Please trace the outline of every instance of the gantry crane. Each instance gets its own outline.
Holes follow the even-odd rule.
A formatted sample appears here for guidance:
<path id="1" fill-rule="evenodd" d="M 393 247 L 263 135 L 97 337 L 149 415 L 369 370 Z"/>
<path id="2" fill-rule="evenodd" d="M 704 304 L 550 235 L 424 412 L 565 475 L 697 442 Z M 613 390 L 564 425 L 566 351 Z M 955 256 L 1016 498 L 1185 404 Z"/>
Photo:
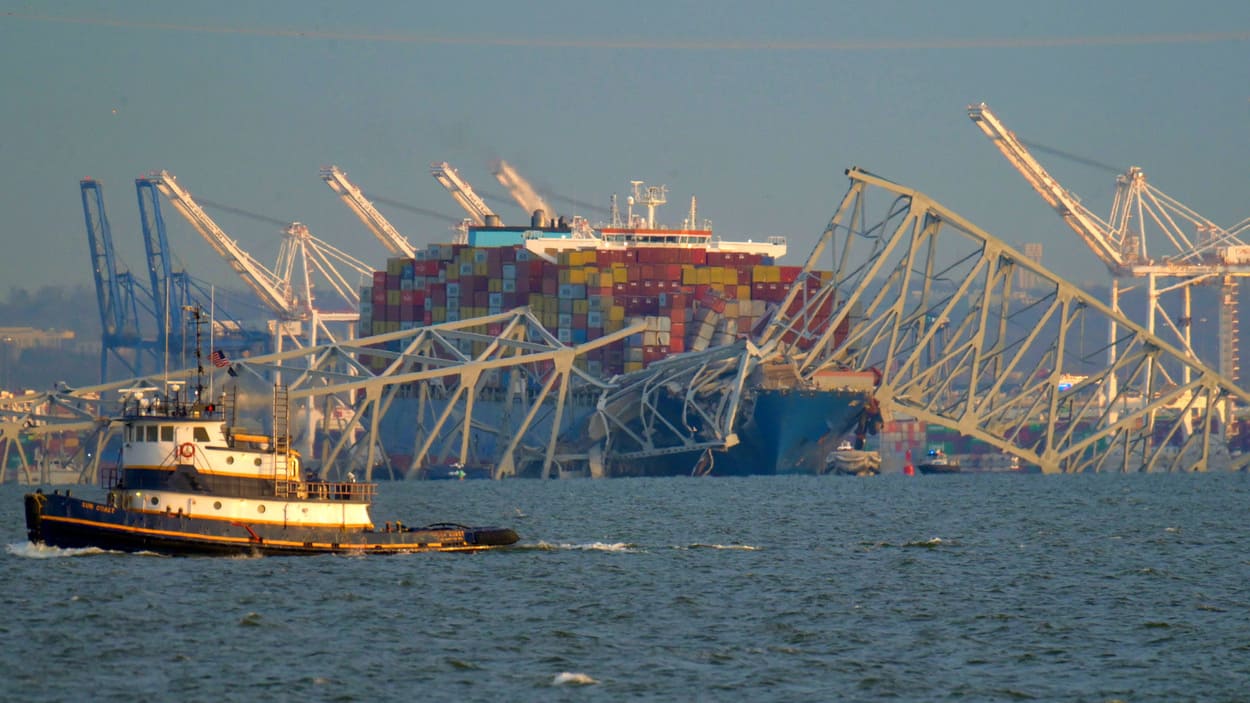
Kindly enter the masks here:
<path id="1" fill-rule="evenodd" d="M 79 181 L 89 247 L 91 251 L 93 273 L 101 322 L 102 338 L 100 365 L 101 382 L 108 380 L 109 358 L 117 359 L 131 376 L 143 374 L 144 360 L 157 361 L 153 356 L 161 347 L 151 338 L 144 338 L 140 320 L 139 305 L 151 298 L 129 271 L 119 271 L 110 228 L 105 209 L 102 186 L 98 181 L 89 178 Z"/>
<path id="2" fill-rule="evenodd" d="M 529 182 L 525 179 L 509 164 L 502 160 L 498 160 L 492 170 L 499 183 L 507 189 L 513 198 L 527 214 L 533 216 L 541 211 L 542 224 L 555 222 L 557 218 L 556 212 L 537 192 Z"/>
<path id="3" fill-rule="evenodd" d="M 460 177 L 457 171 L 446 162 L 438 162 L 431 165 L 431 173 L 438 182 L 446 188 L 453 197 L 469 215 L 473 223 L 479 226 L 498 221 L 498 217 L 473 190 L 471 186 Z"/>
<path id="4" fill-rule="evenodd" d="M 136 190 L 156 321 L 156 343 L 171 357 L 178 357 L 186 351 L 188 335 L 171 334 L 174 323 L 183 317 L 180 311 L 190 309 L 209 310 L 213 326 L 212 344 L 214 349 L 232 352 L 247 350 L 263 352 L 268 342 L 265 334 L 249 329 L 222 304 L 222 300 L 211 287 L 191 276 L 184 270 L 173 270 L 172 256 L 160 203 L 159 189 L 153 180 L 142 177 L 135 180 Z M 231 358 L 238 358 L 238 353 L 231 353 Z"/>
<path id="5" fill-rule="evenodd" d="M 1182 342 L 1183 349 L 1194 358 L 1191 331 L 1191 287 L 1197 284 L 1218 283 L 1222 288 L 1219 322 L 1219 347 L 1218 372 L 1235 384 L 1239 382 L 1239 339 L 1237 323 L 1238 278 L 1250 276 L 1250 249 L 1236 235 L 1250 228 L 1250 219 L 1226 230 L 1147 183 L 1144 172 L 1135 166 L 1117 178 L 1117 186 L 1110 216 L 1106 221 L 1091 212 L 1041 166 L 1015 134 L 1008 130 L 984 103 L 968 106 L 968 115 L 1020 173 L 1104 263 L 1112 275 L 1111 307 L 1120 313 L 1120 297 L 1123 278 L 1145 278 L 1147 282 L 1148 312 L 1147 329 L 1153 334 L 1160 322 Z M 1183 312 L 1176 321 L 1160 308 L 1160 296 L 1173 291 L 1183 292 Z M 1160 231 L 1162 240 L 1154 243 L 1170 245 L 1166 252 L 1148 250 L 1146 230 L 1152 226 Z M 1113 365 L 1117 329 L 1112 319 L 1110 330 L 1110 360 Z M 1115 396 L 1115 377 L 1110 377 L 1106 397 Z M 1160 289 L 1159 279 L 1171 279 L 1177 282 Z M 1184 384 L 1189 382 L 1190 366 L 1184 365 Z"/>
<path id="6" fill-rule="evenodd" d="M 345 265 L 360 276 L 371 275 L 372 269 L 367 265 L 311 235 L 307 227 L 299 223 L 288 225 L 274 271 L 267 268 L 244 250 L 211 219 L 171 174 L 162 170 L 148 176 L 167 199 L 231 267 L 275 316 L 270 326 L 274 349 L 281 352 L 284 340 L 289 340 L 299 347 L 316 344 L 320 334 L 334 340 L 340 335 L 351 338 L 359 317 L 359 289 L 335 268 L 335 262 Z M 346 311 L 329 312 L 318 309 L 314 303 L 313 274 L 317 274 L 352 308 Z M 326 323 L 343 323 L 337 336 Z"/>
<path id="7" fill-rule="evenodd" d="M 392 255 L 411 258 L 415 256 L 416 248 L 377 210 L 360 189 L 348 180 L 345 173 L 335 165 L 321 169 L 320 175 L 323 180 L 340 197 Z"/>

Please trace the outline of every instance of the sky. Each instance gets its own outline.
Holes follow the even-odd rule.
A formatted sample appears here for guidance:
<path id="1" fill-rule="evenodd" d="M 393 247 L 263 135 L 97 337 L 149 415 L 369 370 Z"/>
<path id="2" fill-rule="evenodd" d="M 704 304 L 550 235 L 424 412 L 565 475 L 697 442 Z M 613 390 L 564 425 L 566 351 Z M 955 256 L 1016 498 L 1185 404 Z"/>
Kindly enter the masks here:
<path id="1" fill-rule="evenodd" d="M 430 162 L 448 161 L 509 224 L 529 221 L 491 176 L 492 161 L 505 158 L 540 189 L 563 198 L 557 209 L 597 220 L 613 192 L 624 198 L 633 179 L 669 187 L 658 221 L 679 225 L 692 197 L 725 240 L 787 236 L 792 264 L 801 264 L 847 189 L 844 169 L 855 165 L 924 192 L 1012 245 L 1043 242 L 1046 264 L 1076 282 L 1104 282 L 1106 270 L 968 119 L 966 106 L 985 101 L 1021 139 L 1119 168 L 1141 166 L 1152 184 L 1220 225 L 1250 217 L 1250 3 L 1142 1 L 758 2 L 303 2 L 0 2 L 0 164 L 0 297 L 13 287 L 92 284 L 78 183 L 85 176 L 101 181 L 118 257 L 136 275 L 145 269 L 133 179 L 155 169 L 167 169 L 195 196 L 227 208 L 205 208 L 240 246 L 272 268 L 282 237 L 277 222 L 303 221 L 314 235 L 381 269 L 388 253 L 317 176 L 321 166 L 336 164 L 371 197 L 396 227 L 417 245 L 448 241 L 462 211 L 430 175 Z M 236 277 L 174 210 L 165 206 L 174 264 L 216 285 L 241 287 Z M 1110 213 L 1114 173 L 1040 151 L 1037 158 L 1093 211 Z"/>

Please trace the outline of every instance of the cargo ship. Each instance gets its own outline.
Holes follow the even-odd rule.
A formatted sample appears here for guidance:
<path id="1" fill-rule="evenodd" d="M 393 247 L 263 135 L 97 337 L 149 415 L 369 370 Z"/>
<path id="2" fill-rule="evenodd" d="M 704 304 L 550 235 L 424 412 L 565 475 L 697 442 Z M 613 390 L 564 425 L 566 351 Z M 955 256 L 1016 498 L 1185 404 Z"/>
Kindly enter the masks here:
<path id="1" fill-rule="evenodd" d="M 689 216 L 680 228 L 656 225 L 654 191 L 635 182 L 636 201 L 648 205 L 647 216 L 630 214 L 594 228 L 581 218 L 548 222 L 538 211 L 528 226 L 468 226 L 459 242 L 431 245 L 411 258 L 392 258 L 361 293 L 360 337 L 497 314 L 526 305 L 558 341 L 573 346 L 641 322 L 643 331 L 578 359 L 584 372 L 599 379 L 627 378 L 675 355 L 725 347 L 753 339 L 784 302 L 793 285 L 816 291 L 832 277 L 830 271 L 803 274 L 802 267 L 778 264 L 787 247 L 783 237 L 733 242 L 716 238 L 709 223 L 699 224 L 693 198 Z M 855 370 L 825 373 L 815 382 L 798 380 L 783 367 L 780 374 L 762 368 L 747 388 L 733 448 L 712 454 L 680 452 L 614 463 L 606 457 L 605 475 L 821 473 L 839 438 L 862 421 L 864 410 L 872 405 L 873 375 Z M 383 441 L 388 449 L 412 446 L 415 413 L 405 412 L 401 396 L 381 420 Z M 479 432 L 472 440 L 477 456 L 436 458 L 441 465 L 457 459 L 473 465 L 487 464 L 500 447 L 497 438 Z M 814 337 L 833 314 L 832 300 L 814 312 L 809 330 Z M 375 371 L 383 371 L 393 357 L 366 354 L 360 361 Z M 598 397 L 571 398 L 575 411 L 592 412 Z M 506 389 L 516 381 L 503 373 L 494 382 Z M 476 355 L 489 342 L 481 341 L 461 350 Z M 480 399 L 474 412 L 484 412 Z"/>

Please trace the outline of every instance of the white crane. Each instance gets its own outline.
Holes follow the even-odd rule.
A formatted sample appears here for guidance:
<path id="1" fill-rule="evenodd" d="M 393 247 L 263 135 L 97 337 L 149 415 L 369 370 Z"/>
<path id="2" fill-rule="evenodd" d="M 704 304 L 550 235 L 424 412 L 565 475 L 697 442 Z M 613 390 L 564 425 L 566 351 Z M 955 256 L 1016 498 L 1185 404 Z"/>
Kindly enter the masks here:
<path id="1" fill-rule="evenodd" d="M 284 340 L 289 339 L 298 347 L 317 345 L 320 334 L 334 341 L 337 337 L 352 338 L 359 316 L 359 290 L 338 267 L 343 266 L 360 276 L 372 275 L 372 268 L 329 244 L 313 237 L 306 226 L 297 222 L 287 226 L 275 268 L 271 270 L 251 256 L 212 219 L 169 172 L 162 170 L 148 176 L 172 205 L 234 270 L 276 317 L 269 323 L 276 351 L 282 350 Z M 315 304 L 314 280 L 324 283 L 347 304 L 348 310 L 330 312 L 318 309 Z M 341 323 L 345 330 L 336 335 L 325 323 Z M 304 324 L 308 326 L 306 338 L 302 338 Z"/>
<path id="2" fill-rule="evenodd" d="M 526 213 L 532 215 L 541 211 L 543 220 L 547 222 L 555 222 L 557 217 L 555 210 L 549 205 L 529 182 L 525 179 L 509 164 L 502 160 L 498 160 L 492 170 L 499 183 L 508 190 L 511 196 Z"/>
<path id="3" fill-rule="evenodd" d="M 1008 130 L 984 103 L 968 106 L 969 117 L 1043 198 L 1082 239 L 1112 273 L 1111 306 L 1120 313 L 1121 278 L 1146 278 L 1149 312 L 1147 327 L 1152 334 L 1160 321 L 1183 343 L 1185 351 L 1196 358 L 1191 345 L 1191 286 L 1216 282 L 1223 287 L 1219 323 L 1219 373 L 1236 384 L 1239 378 L 1239 363 L 1237 319 L 1238 278 L 1250 275 L 1250 249 L 1236 235 L 1250 229 L 1250 219 L 1226 230 L 1146 182 L 1144 171 L 1134 166 L 1118 177 L 1110 218 L 1103 220 L 1084 207 L 1076 196 L 1066 190 L 1041 166 L 1015 134 Z M 1184 292 L 1184 310 L 1178 321 L 1161 311 L 1160 296 L 1175 291 Z M 1151 251 L 1147 245 L 1147 230 L 1158 230 L 1151 243 L 1165 247 L 1165 251 Z M 1160 278 L 1177 280 L 1165 288 L 1157 287 Z M 1108 397 L 1114 397 L 1114 376 L 1110 378 Z M 1111 322 L 1110 337 L 1114 341 L 1117 327 Z M 1185 382 L 1189 381 L 1189 366 L 1184 366 Z M 1114 365 L 1114 344 L 1110 348 Z"/>
<path id="4" fill-rule="evenodd" d="M 497 221 L 498 217 L 473 190 L 471 186 L 460 177 L 457 171 L 446 162 L 439 162 L 431 164 L 431 173 L 450 193 L 457 202 L 469 215 L 473 223 L 479 226 L 487 225 L 488 221 Z"/>
<path id="5" fill-rule="evenodd" d="M 335 165 L 321 169 L 320 174 L 322 179 L 340 197 L 392 255 L 413 258 L 417 249 L 377 210 L 360 189 L 348 180 L 346 174 Z"/>

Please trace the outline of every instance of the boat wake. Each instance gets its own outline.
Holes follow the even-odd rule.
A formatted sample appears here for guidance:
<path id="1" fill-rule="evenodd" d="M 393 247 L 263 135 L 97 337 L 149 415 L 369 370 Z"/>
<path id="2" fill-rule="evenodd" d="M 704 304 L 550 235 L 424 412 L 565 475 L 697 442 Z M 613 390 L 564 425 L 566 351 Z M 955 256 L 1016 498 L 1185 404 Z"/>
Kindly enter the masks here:
<path id="1" fill-rule="evenodd" d="M 530 549 L 542 551 L 593 551 L 616 552 L 639 552 L 644 551 L 638 545 L 630 543 L 604 543 L 598 542 L 578 544 L 572 543 L 550 543 L 542 541 L 533 544 L 521 545 L 515 545 L 519 549 Z"/>
<path id="2" fill-rule="evenodd" d="M 933 549 L 950 546 L 956 544 L 938 537 L 933 537 L 927 540 L 921 540 L 898 543 L 884 542 L 862 543 L 863 547 L 869 550 L 885 548 L 912 548 Z"/>
<path id="3" fill-rule="evenodd" d="M 583 673 L 562 672 L 554 677 L 552 684 L 556 686 L 569 684 L 578 685 L 591 685 L 599 683 L 595 679 Z"/>
<path id="4" fill-rule="evenodd" d="M 751 545 L 735 544 L 724 545 L 718 544 L 694 543 L 684 547 L 674 547 L 677 549 L 700 549 L 723 550 L 748 551 L 758 551 L 762 548 Z"/>
<path id="5" fill-rule="evenodd" d="M 108 550 L 93 547 L 83 548 L 61 548 L 28 542 L 6 544 L 6 551 L 11 555 L 28 558 L 43 559 L 72 557 L 110 553 Z"/>

